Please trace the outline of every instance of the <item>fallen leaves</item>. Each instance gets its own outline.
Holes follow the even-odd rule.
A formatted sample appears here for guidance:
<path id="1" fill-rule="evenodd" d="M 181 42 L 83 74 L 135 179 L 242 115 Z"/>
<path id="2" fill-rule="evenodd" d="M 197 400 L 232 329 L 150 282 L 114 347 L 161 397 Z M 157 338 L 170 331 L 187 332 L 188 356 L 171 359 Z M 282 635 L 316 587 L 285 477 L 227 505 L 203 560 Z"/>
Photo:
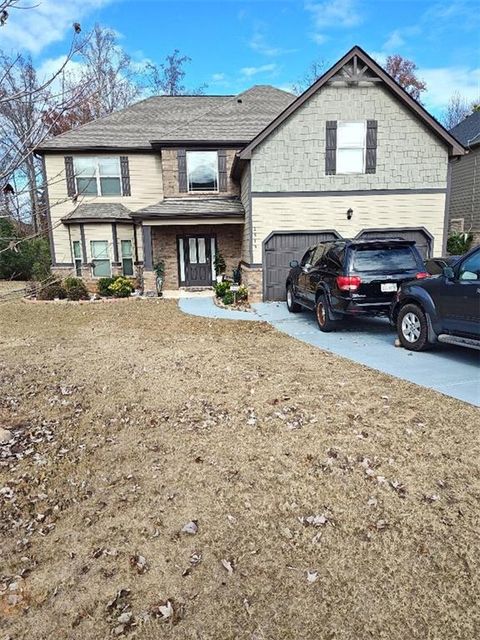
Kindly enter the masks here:
<path id="1" fill-rule="evenodd" d="M 198 525 L 197 521 L 192 520 L 184 525 L 181 530 L 182 533 L 185 533 L 191 535 L 195 535 L 198 531 Z"/>

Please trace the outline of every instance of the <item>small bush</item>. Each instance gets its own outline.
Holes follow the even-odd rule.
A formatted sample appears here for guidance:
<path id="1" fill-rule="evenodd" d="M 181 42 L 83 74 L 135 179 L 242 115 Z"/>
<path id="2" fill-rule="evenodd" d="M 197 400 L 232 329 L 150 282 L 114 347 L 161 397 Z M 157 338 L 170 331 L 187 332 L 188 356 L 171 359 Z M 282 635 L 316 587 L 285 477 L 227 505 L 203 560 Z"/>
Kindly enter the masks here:
<path id="1" fill-rule="evenodd" d="M 226 293 L 230 290 L 230 282 L 226 281 L 224 282 L 216 283 L 214 286 L 214 290 L 217 297 L 219 298 L 223 298 Z"/>
<path id="2" fill-rule="evenodd" d="M 453 232 L 449 237 L 447 241 L 447 250 L 450 255 L 462 255 L 468 251 L 472 245 L 473 237 L 471 233 Z"/>
<path id="3" fill-rule="evenodd" d="M 89 300 L 89 294 L 85 284 L 80 278 L 73 277 L 69 277 L 64 280 L 64 286 L 69 300 Z"/>
<path id="4" fill-rule="evenodd" d="M 119 276 L 115 278 L 113 283 L 109 286 L 109 290 L 113 296 L 118 298 L 129 297 L 134 290 L 134 286 L 132 282 L 127 278 L 123 276 Z"/>
<path id="5" fill-rule="evenodd" d="M 246 300 L 248 299 L 248 290 L 246 286 L 242 284 L 236 294 L 236 297 L 237 301 Z"/>
<path id="6" fill-rule="evenodd" d="M 234 294 L 229 289 L 224 295 L 222 299 L 222 300 L 225 305 L 229 305 L 233 304 L 234 300 Z"/>
<path id="7" fill-rule="evenodd" d="M 113 277 L 106 277 L 100 278 L 97 282 L 97 291 L 100 296 L 104 296 L 108 297 L 112 296 L 112 292 L 110 291 L 110 287 L 116 280 L 119 277 L 117 276 Z"/>
<path id="8" fill-rule="evenodd" d="M 41 287 L 37 294 L 37 299 L 41 300 L 45 300 L 64 299 L 67 297 L 67 293 L 65 289 L 62 285 L 60 280 L 54 280 L 48 284 Z"/>

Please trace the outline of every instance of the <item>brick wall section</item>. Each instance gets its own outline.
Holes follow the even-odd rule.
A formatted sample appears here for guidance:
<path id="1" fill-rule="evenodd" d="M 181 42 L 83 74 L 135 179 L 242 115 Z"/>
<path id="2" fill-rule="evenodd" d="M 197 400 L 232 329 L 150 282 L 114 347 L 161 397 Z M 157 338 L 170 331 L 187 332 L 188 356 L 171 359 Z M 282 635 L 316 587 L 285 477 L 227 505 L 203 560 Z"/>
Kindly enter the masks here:
<path id="1" fill-rule="evenodd" d="M 246 286 L 248 290 L 248 299 L 250 303 L 262 302 L 263 298 L 263 273 L 261 267 L 248 267 L 244 264 L 242 264 L 241 271 L 242 284 Z"/>
<path id="2" fill-rule="evenodd" d="M 224 257 L 226 264 L 226 274 L 231 275 L 233 269 L 238 266 L 241 256 L 243 225 L 239 224 L 231 224 L 227 225 L 197 225 L 190 227 L 184 225 L 168 226 L 152 226 L 153 263 L 163 260 L 165 264 L 165 272 L 164 289 L 179 289 L 179 274 L 177 240 L 177 236 L 199 235 L 216 236 L 217 249 Z M 144 272 L 144 277 L 148 278 L 148 272 Z"/>
<path id="3" fill-rule="evenodd" d="M 200 191 L 193 194 L 179 192 L 178 172 L 177 149 L 162 149 L 162 168 L 164 197 L 191 197 L 200 195 Z M 206 192 L 210 197 L 221 196 L 238 196 L 240 192 L 239 185 L 232 181 L 230 174 L 233 161 L 237 150 L 235 149 L 230 149 L 226 151 L 227 163 L 227 172 L 228 178 L 227 187 L 227 191 L 219 193 Z"/>
<path id="4" fill-rule="evenodd" d="M 401 104 L 380 84 L 371 84 L 367 86 L 341 86 L 329 84 L 315 94 L 260 145 L 252 154 L 252 191 L 318 191 L 383 189 L 446 188 L 448 154 L 447 149 L 414 115 Z M 325 175 L 325 124 L 327 120 L 346 121 L 363 121 L 374 118 L 378 123 L 377 169 L 375 174 L 335 175 Z"/>

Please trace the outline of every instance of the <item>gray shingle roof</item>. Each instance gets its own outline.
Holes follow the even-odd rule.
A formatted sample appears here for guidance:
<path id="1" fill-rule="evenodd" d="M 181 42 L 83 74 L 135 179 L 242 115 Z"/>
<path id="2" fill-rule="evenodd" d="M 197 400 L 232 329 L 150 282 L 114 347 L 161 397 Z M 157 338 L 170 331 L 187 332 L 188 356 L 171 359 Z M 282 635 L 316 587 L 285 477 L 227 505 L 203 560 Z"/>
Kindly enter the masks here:
<path id="1" fill-rule="evenodd" d="M 460 142 L 467 147 L 475 145 L 480 143 L 480 111 L 476 111 L 450 130 L 450 133 Z"/>
<path id="2" fill-rule="evenodd" d="M 121 220 L 132 221 L 131 213 L 124 205 L 117 203 L 91 203 L 87 204 L 82 204 L 61 219 L 66 223 L 70 222 L 89 221 L 97 220 L 101 221 L 116 220 Z"/>
<path id="3" fill-rule="evenodd" d="M 132 213 L 132 217 L 139 219 L 162 218 L 166 219 L 175 218 L 181 219 L 198 217 L 205 218 L 222 218 L 227 217 L 243 219 L 245 214 L 243 206 L 239 198 L 232 197 L 202 198 L 187 197 L 182 198 L 169 198 Z"/>
<path id="4" fill-rule="evenodd" d="M 236 141 L 247 142 L 255 136 L 296 98 L 291 94 L 268 85 L 257 85 L 236 96 L 155 96 L 139 102 L 125 109 L 86 124 L 78 128 L 55 137 L 43 143 L 38 150 L 97 148 L 150 149 L 152 141 Z"/>

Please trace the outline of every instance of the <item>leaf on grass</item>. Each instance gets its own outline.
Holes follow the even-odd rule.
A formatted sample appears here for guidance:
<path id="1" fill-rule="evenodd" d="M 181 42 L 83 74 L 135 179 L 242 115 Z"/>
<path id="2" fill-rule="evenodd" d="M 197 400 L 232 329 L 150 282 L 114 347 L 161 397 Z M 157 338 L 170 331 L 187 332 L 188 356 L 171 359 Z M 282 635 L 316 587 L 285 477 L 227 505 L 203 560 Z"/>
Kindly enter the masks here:
<path id="1" fill-rule="evenodd" d="M 182 533 L 186 533 L 191 535 L 195 535 L 198 531 L 198 527 L 197 522 L 192 520 L 184 525 L 181 530 Z"/>
<path id="2" fill-rule="evenodd" d="M 313 583 L 317 581 L 318 579 L 318 572 L 316 571 L 312 571 L 308 570 L 306 576 L 307 574 L 307 579 L 308 583 Z"/>
<path id="3" fill-rule="evenodd" d="M 227 559 L 222 559 L 221 561 L 222 565 L 227 571 L 229 575 L 232 575 L 234 571 L 233 563 L 230 561 L 225 560 Z"/>

